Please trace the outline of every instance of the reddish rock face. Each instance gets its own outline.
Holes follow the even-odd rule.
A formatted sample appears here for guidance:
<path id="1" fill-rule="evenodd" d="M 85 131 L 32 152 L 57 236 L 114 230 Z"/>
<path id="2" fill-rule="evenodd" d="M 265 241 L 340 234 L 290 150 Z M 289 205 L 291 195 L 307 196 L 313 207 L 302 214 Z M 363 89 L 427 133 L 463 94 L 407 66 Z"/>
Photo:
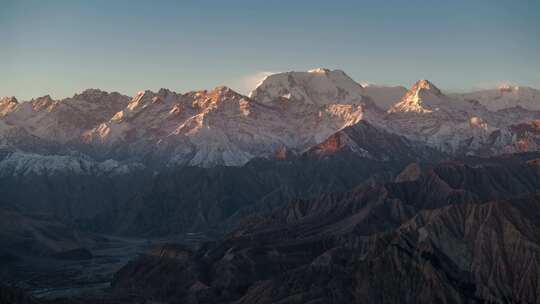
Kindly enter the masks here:
<path id="1" fill-rule="evenodd" d="M 4 98 L 0 98 L 0 117 L 1 117 L 9 113 L 14 110 L 17 106 L 19 104 L 17 99 L 14 97 L 2 97 Z"/>
<path id="2" fill-rule="evenodd" d="M 421 90 L 432 90 L 433 93 L 437 95 L 441 95 L 442 94 L 440 90 L 434 84 L 427 80 L 420 80 L 416 82 L 411 89 L 412 92 L 415 92 Z"/>
<path id="3" fill-rule="evenodd" d="M 534 166 L 540 169 L 540 159 L 533 159 L 526 162 L 528 163 L 528 164 L 532 166 Z"/>
<path id="4" fill-rule="evenodd" d="M 281 148 L 277 148 L 274 152 L 273 155 L 275 159 L 284 160 L 285 158 L 286 160 L 289 155 L 289 153 L 286 147 L 279 147 Z"/>
<path id="5" fill-rule="evenodd" d="M 412 163 L 409 165 L 396 177 L 395 182 L 400 182 L 413 181 L 418 179 L 421 175 L 421 169 L 418 163 Z"/>
<path id="6" fill-rule="evenodd" d="M 333 135 L 323 142 L 317 146 L 315 150 L 313 151 L 316 155 L 323 156 L 334 154 L 342 149 L 344 145 L 343 144 L 342 134 L 338 133 Z"/>
<path id="7" fill-rule="evenodd" d="M 527 123 L 524 123 L 511 126 L 512 131 L 520 134 L 525 132 L 529 132 L 537 134 L 540 134 L 540 120 L 533 120 Z"/>

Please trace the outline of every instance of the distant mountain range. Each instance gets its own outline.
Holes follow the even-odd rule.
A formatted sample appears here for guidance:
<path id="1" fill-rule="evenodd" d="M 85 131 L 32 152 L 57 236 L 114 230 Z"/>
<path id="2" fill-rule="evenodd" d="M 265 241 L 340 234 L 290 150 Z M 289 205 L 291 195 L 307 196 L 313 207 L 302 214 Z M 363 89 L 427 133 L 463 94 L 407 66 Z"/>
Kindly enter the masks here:
<path id="1" fill-rule="evenodd" d="M 133 97 L 91 89 L 62 100 L 53 100 L 50 95 L 19 103 L 15 97 L 0 98 L 0 144 L 6 149 L 38 154 L 55 155 L 84 156 L 99 162 L 110 160 L 122 162 L 135 162 L 150 166 L 240 166 L 257 157 L 271 158 L 279 151 L 287 150 L 289 154 L 300 154 L 325 140 L 338 131 L 362 121 L 382 130 L 405 137 L 451 155 L 492 155 L 515 152 L 536 151 L 539 145 L 540 91 L 525 87 L 508 87 L 465 94 L 445 94 L 433 84 L 426 80 L 419 81 L 408 91 L 401 87 L 363 86 L 353 80 L 340 70 L 315 69 L 307 72 L 289 72 L 270 75 L 247 97 L 225 87 L 219 87 L 210 91 L 197 91 L 180 94 L 162 88 L 159 92 L 141 91 Z"/>

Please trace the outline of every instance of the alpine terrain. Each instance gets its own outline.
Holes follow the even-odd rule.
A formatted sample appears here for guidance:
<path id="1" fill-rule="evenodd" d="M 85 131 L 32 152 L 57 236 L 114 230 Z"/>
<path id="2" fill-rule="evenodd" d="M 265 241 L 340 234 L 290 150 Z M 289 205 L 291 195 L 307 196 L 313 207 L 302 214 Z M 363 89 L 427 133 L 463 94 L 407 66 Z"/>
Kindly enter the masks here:
<path id="1" fill-rule="evenodd" d="M 92 88 L 57 101 L 48 95 L 24 101 L 9 97 L 0 98 L 0 303 L 426 303 L 540 303 L 540 90 L 516 85 L 461 94 L 447 92 L 428 80 L 419 80 L 408 89 L 402 86 L 362 85 L 342 71 L 320 68 L 302 72 L 271 73 L 247 96 L 226 87 L 180 93 L 167 89 L 138 91 L 132 96 Z"/>

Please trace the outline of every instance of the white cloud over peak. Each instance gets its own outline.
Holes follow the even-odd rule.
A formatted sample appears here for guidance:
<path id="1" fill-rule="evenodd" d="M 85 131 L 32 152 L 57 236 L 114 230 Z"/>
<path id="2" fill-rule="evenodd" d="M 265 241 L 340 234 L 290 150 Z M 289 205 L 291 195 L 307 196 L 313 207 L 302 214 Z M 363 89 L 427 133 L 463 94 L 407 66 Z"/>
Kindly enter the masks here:
<path id="1" fill-rule="evenodd" d="M 260 71 L 255 73 L 247 75 L 235 80 L 231 81 L 229 86 L 233 89 L 239 92 L 239 93 L 247 95 L 253 90 L 268 76 L 277 73 L 277 72 L 264 71 Z"/>

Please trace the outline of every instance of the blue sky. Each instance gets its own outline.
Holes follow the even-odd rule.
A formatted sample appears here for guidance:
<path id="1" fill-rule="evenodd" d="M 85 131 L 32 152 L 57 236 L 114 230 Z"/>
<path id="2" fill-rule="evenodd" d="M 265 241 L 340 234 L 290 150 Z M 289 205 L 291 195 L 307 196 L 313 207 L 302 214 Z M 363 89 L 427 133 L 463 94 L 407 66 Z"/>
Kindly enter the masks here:
<path id="1" fill-rule="evenodd" d="M 427 78 L 443 89 L 455 91 L 494 86 L 501 81 L 540 87 L 540 1 L 435 0 L 337 1 L 257 1 L 217 0 L 178 1 L 78 0 L 54 1 L 0 0 L 0 96 L 14 95 L 23 100 L 47 94 L 58 98 L 68 96 L 89 87 L 118 91 L 130 95 L 139 90 L 166 87 L 180 92 L 227 85 L 245 92 L 263 73 L 324 67 L 341 69 L 356 80 L 384 84 L 400 84 L 408 86 L 418 79 Z"/>

